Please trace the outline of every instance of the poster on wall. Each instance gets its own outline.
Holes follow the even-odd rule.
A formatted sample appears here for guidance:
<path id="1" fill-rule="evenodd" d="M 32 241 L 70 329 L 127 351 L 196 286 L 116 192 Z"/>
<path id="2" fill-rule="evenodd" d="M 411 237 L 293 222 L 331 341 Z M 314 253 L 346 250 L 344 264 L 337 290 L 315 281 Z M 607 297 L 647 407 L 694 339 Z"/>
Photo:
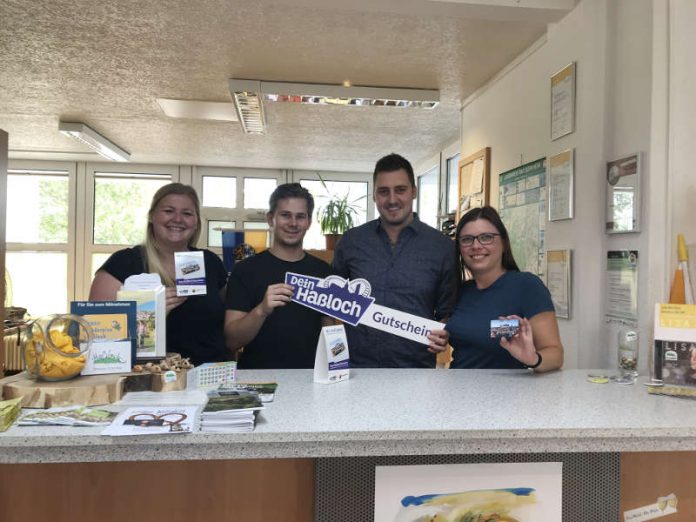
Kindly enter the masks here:
<path id="1" fill-rule="evenodd" d="M 562 517 L 562 463 L 558 462 L 543 463 L 448 464 L 438 465 L 376 466 L 374 520 L 381 522 L 417 522 L 425 520 L 462 521 L 513 520 L 518 522 L 549 521 L 560 521 Z"/>
<path id="2" fill-rule="evenodd" d="M 607 251 L 607 262 L 606 306 L 606 317 L 610 320 L 616 320 L 628 322 L 634 324 L 638 321 L 638 251 L 634 250 Z"/>
<path id="3" fill-rule="evenodd" d="M 542 158 L 500 174 L 499 183 L 499 209 L 501 217 L 509 233 L 513 254 L 520 270 L 543 276 L 545 267 L 544 242 L 546 219 L 546 159 Z"/>
<path id="4" fill-rule="evenodd" d="M 546 272 L 546 284 L 551 295 L 554 306 L 556 317 L 561 318 L 570 319 L 571 287 L 571 275 L 572 271 L 571 262 L 572 250 L 549 250 L 546 254 L 547 267 Z"/>
<path id="5" fill-rule="evenodd" d="M 574 61 L 556 73 L 551 78 L 551 141 L 571 133 L 575 131 L 575 76 L 576 66 Z"/>
<path id="6" fill-rule="evenodd" d="M 548 194 L 549 205 L 549 221 L 557 221 L 561 220 L 572 219 L 574 210 L 573 206 L 574 194 L 573 190 L 574 186 L 574 150 L 570 149 L 549 158 Z"/>

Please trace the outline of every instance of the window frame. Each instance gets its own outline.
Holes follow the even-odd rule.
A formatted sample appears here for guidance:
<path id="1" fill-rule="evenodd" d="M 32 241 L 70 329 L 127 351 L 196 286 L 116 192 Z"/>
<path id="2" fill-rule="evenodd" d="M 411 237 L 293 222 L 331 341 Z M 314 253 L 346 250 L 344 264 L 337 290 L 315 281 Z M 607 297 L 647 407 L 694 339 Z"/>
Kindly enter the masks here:
<path id="1" fill-rule="evenodd" d="M 78 189 L 77 176 L 77 164 L 73 162 L 53 161 L 39 161 L 19 159 L 11 159 L 8 163 L 8 175 L 14 175 L 16 171 L 24 171 L 28 174 L 40 174 L 44 172 L 49 173 L 58 171 L 66 172 L 68 179 L 68 235 L 66 243 L 21 243 L 5 241 L 5 252 L 17 252 L 22 253 L 65 252 L 67 256 L 66 260 L 67 272 L 66 276 L 67 288 L 67 294 L 66 310 L 69 310 L 69 301 L 74 300 L 77 293 L 77 271 L 72 269 L 75 265 L 78 246 L 75 232 L 77 220 L 76 211 L 77 204 L 76 193 Z"/>
<path id="2" fill-rule="evenodd" d="M 83 182 L 78 185 L 83 193 L 77 195 L 84 203 L 78 215 L 78 223 L 82 222 L 84 226 L 77 228 L 77 252 L 82 252 L 75 265 L 75 272 L 83 275 L 77 279 L 75 295 L 80 296 L 80 299 L 87 299 L 96 267 L 92 270 L 91 263 L 93 254 L 109 254 L 134 245 L 94 245 L 94 236 L 95 184 L 98 174 L 104 172 L 137 176 L 143 179 L 157 179 L 167 176 L 172 183 L 180 180 L 178 165 L 129 164 L 106 162 L 88 162 L 78 166 L 83 168 Z"/>
<path id="3" fill-rule="evenodd" d="M 267 208 L 255 209 L 243 209 L 244 197 L 244 178 L 276 179 L 277 185 L 285 183 L 287 178 L 287 171 L 280 169 L 260 169 L 236 167 L 218 167 L 194 166 L 192 170 L 192 184 L 201 199 L 201 212 L 202 228 L 198 245 L 201 248 L 206 248 L 222 256 L 222 247 L 216 247 L 208 246 L 208 220 L 223 221 L 236 221 L 236 228 L 241 230 L 246 222 L 266 222 L 266 217 Z M 229 178 L 236 178 L 236 200 L 234 208 L 211 207 L 203 206 L 203 180 L 205 176 Z"/>

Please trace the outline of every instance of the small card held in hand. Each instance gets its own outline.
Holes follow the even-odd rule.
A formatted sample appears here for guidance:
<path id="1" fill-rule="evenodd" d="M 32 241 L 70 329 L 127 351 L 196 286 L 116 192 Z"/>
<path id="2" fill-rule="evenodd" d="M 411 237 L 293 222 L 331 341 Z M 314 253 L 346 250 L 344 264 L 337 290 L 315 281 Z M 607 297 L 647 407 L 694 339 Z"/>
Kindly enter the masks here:
<path id="1" fill-rule="evenodd" d="M 519 329 L 519 319 L 504 319 L 500 320 L 490 320 L 490 338 L 492 339 L 502 337 L 507 337 L 508 339 L 517 333 Z"/>

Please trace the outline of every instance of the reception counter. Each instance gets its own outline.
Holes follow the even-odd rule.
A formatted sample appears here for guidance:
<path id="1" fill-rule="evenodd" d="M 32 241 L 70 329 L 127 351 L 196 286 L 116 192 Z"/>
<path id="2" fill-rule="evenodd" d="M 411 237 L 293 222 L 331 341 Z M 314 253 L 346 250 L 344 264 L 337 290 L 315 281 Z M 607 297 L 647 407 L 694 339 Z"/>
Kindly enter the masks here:
<path id="1" fill-rule="evenodd" d="M 570 370 L 537 375 L 527 371 L 471 370 L 353 370 L 350 381 L 329 385 L 313 384 L 310 370 L 239 371 L 239 381 L 278 381 L 275 401 L 266 405 L 254 432 L 242 434 L 201 434 L 114 438 L 100 436 L 100 428 L 14 427 L 0 436 L 0 463 L 20 463 L 178 460 L 457 454 L 480 453 L 596 452 L 696 450 L 696 402 L 652 395 L 641 385 L 592 384 L 586 381 L 587 370 Z"/>
<path id="2" fill-rule="evenodd" d="M 54 465 L 77 466 L 90 476 L 124 476 L 131 484 L 137 475 L 128 472 L 151 473 L 159 480 L 179 474 L 189 475 L 180 486 L 167 486 L 167 491 L 181 487 L 183 495 L 192 494 L 192 487 L 210 495 L 224 475 L 247 478 L 265 468 L 261 487 L 267 496 L 268 481 L 278 480 L 292 497 L 287 506 L 278 506 L 283 520 L 326 520 L 318 501 L 315 514 L 301 510 L 303 505 L 321 493 L 322 476 L 333 471 L 321 470 L 324 463 L 353 462 L 357 459 L 379 459 L 388 465 L 391 459 L 417 458 L 427 463 L 429 456 L 447 456 L 463 463 L 471 456 L 487 456 L 488 461 L 526 460 L 551 459 L 606 455 L 610 462 L 617 499 L 614 514 L 604 520 L 615 520 L 618 507 L 618 457 L 633 452 L 676 455 L 676 460 L 693 459 L 696 452 L 696 401 L 649 395 L 643 385 L 589 384 L 586 370 L 570 370 L 537 375 L 529 371 L 470 370 L 352 370 L 350 381 L 327 385 L 313 384 L 310 370 L 238 371 L 239 381 L 278 381 L 276 398 L 259 416 L 255 432 L 239 434 L 195 434 L 112 438 L 99 435 L 102 428 L 14 427 L 0 437 L 0 479 L 0 496 L 13 480 L 35 481 Z M 278 512 L 254 517 L 253 504 L 243 520 L 272 519 Z M 237 506 L 249 495 L 245 493 L 236 497 Z M 317 470 L 316 486 L 312 486 L 315 466 Z M 602 520 L 584 515 L 584 520 Z M 572 466 L 564 464 L 564 475 Z M 298 515 L 288 515 L 294 508 Z"/>

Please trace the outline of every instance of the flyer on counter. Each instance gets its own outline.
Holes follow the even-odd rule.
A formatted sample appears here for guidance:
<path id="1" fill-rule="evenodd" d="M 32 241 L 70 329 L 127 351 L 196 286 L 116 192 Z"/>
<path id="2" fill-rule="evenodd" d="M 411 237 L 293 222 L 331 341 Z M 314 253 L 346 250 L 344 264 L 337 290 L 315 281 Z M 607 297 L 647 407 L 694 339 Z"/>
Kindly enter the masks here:
<path id="1" fill-rule="evenodd" d="M 349 379 L 350 374 L 349 365 L 349 350 L 344 325 L 335 325 L 322 328 L 319 338 L 315 356 L 314 377 L 314 382 L 326 384 L 338 382 Z"/>
<path id="2" fill-rule="evenodd" d="M 200 406 L 172 406 L 170 407 L 131 407 L 120 413 L 108 428 L 103 431 L 101 435 L 114 436 L 155 435 L 190 433 L 199 430 Z"/>

